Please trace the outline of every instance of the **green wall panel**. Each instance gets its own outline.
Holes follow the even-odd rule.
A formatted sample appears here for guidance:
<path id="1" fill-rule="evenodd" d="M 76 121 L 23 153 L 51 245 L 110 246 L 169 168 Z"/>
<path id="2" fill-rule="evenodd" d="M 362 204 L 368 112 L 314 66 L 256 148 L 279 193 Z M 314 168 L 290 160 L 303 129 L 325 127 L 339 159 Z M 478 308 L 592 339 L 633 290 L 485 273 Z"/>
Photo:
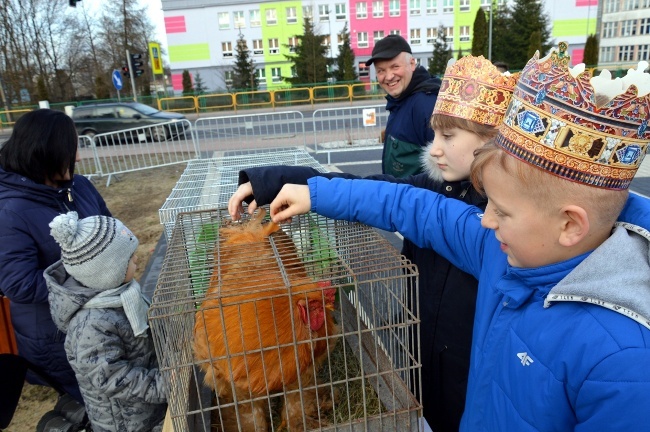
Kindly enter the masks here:
<path id="1" fill-rule="evenodd" d="M 169 46 L 168 48 L 169 58 L 171 63 L 189 61 L 206 60 L 210 60 L 209 43 L 198 43 L 196 44 L 190 44 Z"/>

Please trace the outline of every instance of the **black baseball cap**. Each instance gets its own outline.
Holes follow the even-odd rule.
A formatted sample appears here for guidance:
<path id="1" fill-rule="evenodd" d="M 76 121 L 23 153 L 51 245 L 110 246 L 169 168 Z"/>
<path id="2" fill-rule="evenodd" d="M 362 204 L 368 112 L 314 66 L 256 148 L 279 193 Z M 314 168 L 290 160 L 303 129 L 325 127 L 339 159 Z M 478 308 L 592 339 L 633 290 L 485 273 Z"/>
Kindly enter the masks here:
<path id="1" fill-rule="evenodd" d="M 407 41 L 406 41 L 401 35 L 388 35 L 377 42 L 372 51 L 372 55 L 370 59 L 366 61 L 366 66 L 369 66 L 377 60 L 381 60 L 392 59 L 401 53 L 406 52 L 412 54 L 411 48 Z"/>

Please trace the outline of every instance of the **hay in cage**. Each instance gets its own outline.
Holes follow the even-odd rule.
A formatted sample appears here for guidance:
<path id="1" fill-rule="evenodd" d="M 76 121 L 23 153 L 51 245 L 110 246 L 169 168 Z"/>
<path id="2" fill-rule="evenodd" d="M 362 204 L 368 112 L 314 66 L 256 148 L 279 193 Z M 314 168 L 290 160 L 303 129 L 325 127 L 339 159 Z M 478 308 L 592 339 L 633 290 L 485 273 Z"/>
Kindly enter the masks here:
<path id="1" fill-rule="evenodd" d="M 313 214 L 293 218 L 292 222 L 280 227 L 269 221 L 263 210 L 241 223 L 229 221 L 226 208 L 178 214 L 148 316 L 161 369 L 170 387 L 169 408 L 175 431 L 300 431 L 313 430 L 420 431 L 421 406 L 414 395 L 420 394 L 420 359 L 416 341 L 419 336 L 416 269 L 373 229 L 359 224 L 332 220 Z"/>

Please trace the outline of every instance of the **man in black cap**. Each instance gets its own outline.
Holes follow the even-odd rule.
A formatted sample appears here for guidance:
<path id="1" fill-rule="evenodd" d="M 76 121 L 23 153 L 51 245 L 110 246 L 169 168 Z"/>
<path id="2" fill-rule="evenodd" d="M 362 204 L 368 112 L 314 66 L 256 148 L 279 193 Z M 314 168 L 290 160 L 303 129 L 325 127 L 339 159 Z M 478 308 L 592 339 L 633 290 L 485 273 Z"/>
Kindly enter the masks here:
<path id="1" fill-rule="evenodd" d="M 384 147 L 382 159 L 382 172 L 396 177 L 403 178 L 423 171 L 420 156 L 423 150 L 433 139 L 433 132 L 430 126 L 430 120 L 441 82 L 439 78 L 432 77 L 424 67 L 417 65 L 409 45 L 400 35 L 390 35 L 377 42 L 372 52 L 372 57 L 366 62 L 367 66 L 374 64 L 379 85 L 388 93 L 386 109 L 390 112 L 384 135 Z"/>

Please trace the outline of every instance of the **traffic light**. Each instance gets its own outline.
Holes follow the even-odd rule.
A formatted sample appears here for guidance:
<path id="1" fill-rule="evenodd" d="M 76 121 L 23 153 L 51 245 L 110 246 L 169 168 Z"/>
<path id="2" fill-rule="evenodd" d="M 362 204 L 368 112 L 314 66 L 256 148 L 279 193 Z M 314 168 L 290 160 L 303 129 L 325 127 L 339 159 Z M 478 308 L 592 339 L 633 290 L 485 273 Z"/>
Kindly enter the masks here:
<path id="1" fill-rule="evenodd" d="M 130 76 L 129 71 L 129 67 L 125 65 L 121 67 L 121 69 L 124 76 L 128 78 Z"/>
<path id="2" fill-rule="evenodd" d="M 142 75 L 143 75 L 144 71 L 143 68 L 144 62 L 143 64 L 142 54 L 131 54 L 130 57 L 131 62 L 131 66 L 134 77 L 138 77 Z"/>

